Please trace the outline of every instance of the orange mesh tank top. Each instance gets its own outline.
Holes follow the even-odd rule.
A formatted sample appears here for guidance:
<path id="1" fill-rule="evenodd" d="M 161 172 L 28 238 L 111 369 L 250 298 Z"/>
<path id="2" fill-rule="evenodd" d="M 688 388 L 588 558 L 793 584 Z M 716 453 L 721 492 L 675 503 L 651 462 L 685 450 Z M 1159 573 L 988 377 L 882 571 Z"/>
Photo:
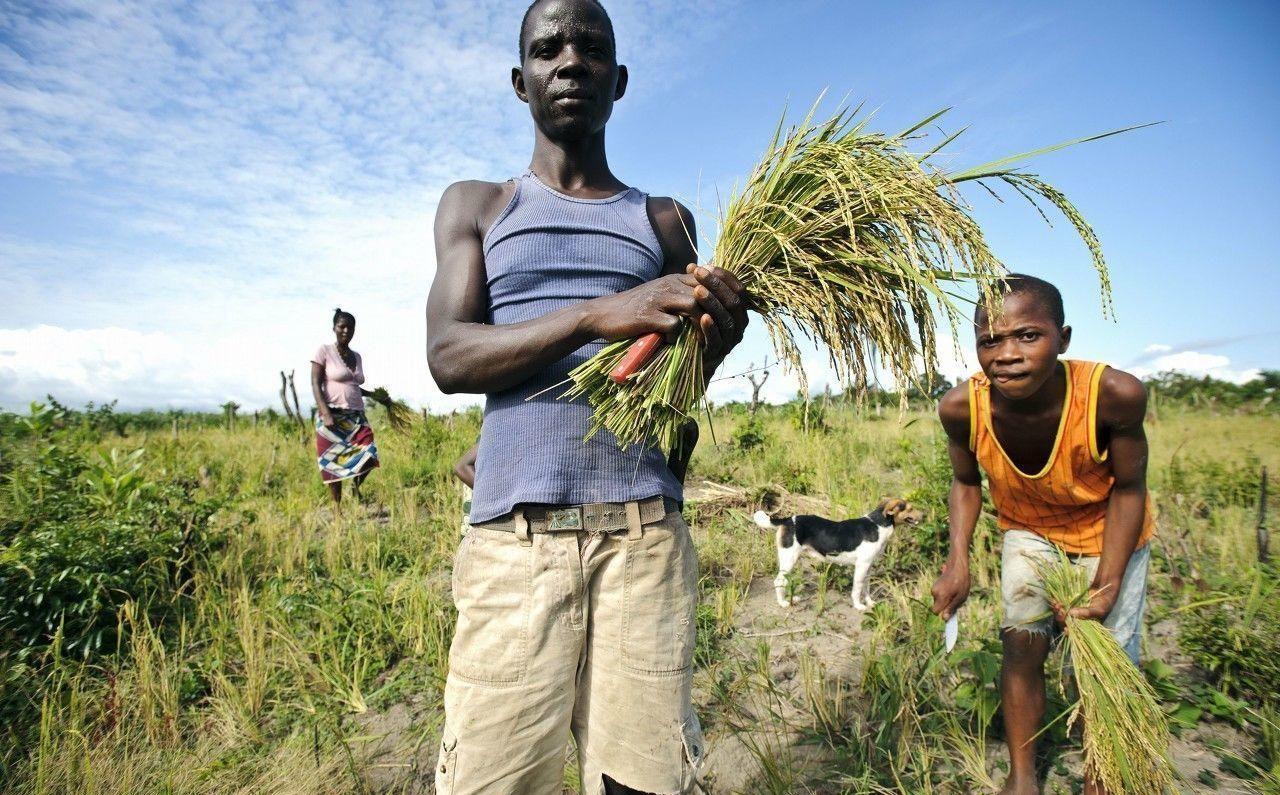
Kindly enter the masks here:
<path id="1" fill-rule="evenodd" d="M 1052 452 L 1042 470 L 1034 475 L 1021 472 L 1004 451 L 996 437 L 991 414 L 991 384 L 981 371 L 969 378 L 970 447 L 985 472 L 1001 530 L 1024 529 L 1035 532 L 1071 554 L 1100 555 L 1108 500 L 1115 482 L 1107 451 L 1099 451 L 1096 431 L 1099 383 L 1107 364 L 1062 359 L 1068 375 L 1064 407 Z M 1154 535 L 1155 520 L 1149 494 L 1139 548 Z"/>

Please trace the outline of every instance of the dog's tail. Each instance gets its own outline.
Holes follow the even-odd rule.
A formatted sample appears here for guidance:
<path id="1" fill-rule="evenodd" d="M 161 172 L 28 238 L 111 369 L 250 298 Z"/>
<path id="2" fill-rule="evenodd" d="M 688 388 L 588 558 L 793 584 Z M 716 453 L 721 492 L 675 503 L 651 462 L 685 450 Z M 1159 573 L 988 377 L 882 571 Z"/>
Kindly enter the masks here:
<path id="1" fill-rule="evenodd" d="M 795 524 L 792 518 L 785 518 L 776 520 L 764 511 L 760 510 L 753 515 L 753 519 L 756 525 L 764 530 L 773 530 L 775 534 L 775 542 L 781 548 L 790 548 L 795 541 Z"/>

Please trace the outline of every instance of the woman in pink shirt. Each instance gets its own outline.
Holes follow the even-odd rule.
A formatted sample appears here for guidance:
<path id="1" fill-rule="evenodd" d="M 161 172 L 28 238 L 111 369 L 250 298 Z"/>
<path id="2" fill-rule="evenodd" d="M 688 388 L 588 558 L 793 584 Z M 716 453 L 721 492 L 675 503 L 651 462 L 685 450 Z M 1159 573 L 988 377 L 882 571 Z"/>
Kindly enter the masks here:
<path id="1" fill-rule="evenodd" d="M 379 465 L 373 432 L 364 413 L 364 397 L 374 397 L 374 393 L 362 388 L 365 378 L 360 355 L 349 347 L 355 331 L 355 315 L 336 308 L 332 321 L 336 342 L 321 345 L 312 358 L 312 388 L 317 408 L 316 431 L 318 463 L 322 479 L 328 486 L 334 503 L 341 504 L 342 480 L 353 479 L 353 493 L 358 501 L 360 486 L 369 471 Z"/>

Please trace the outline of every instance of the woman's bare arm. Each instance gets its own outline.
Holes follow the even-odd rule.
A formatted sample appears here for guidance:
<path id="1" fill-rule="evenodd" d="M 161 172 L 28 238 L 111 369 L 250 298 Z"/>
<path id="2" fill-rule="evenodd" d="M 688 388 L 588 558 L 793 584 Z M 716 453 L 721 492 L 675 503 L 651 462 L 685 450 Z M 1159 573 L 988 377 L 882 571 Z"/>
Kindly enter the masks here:
<path id="1" fill-rule="evenodd" d="M 312 362 L 311 375 L 311 384 L 318 415 L 325 426 L 333 426 L 333 420 L 324 393 L 325 369 L 323 364 L 316 362 Z"/>

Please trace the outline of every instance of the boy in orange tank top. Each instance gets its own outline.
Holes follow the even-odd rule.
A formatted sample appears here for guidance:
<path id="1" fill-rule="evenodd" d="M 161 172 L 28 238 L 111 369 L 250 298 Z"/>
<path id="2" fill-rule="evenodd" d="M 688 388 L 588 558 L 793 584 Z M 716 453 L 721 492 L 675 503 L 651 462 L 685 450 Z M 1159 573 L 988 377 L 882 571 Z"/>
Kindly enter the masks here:
<path id="1" fill-rule="evenodd" d="M 1155 528 L 1146 486 L 1147 442 L 1143 426 L 1147 400 L 1143 384 L 1132 375 L 1094 363 L 1061 359 L 1071 340 L 1059 291 L 1050 282 L 1016 273 L 1003 280 L 1003 312 L 992 318 L 980 307 L 974 318 L 980 372 L 942 398 L 938 412 L 948 436 L 953 475 L 950 497 L 950 555 L 932 591 L 934 612 L 948 619 L 963 603 L 970 592 L 969 546 L 982 504 L 981 472 L 985 472 L 1003 535 L 1001 574 L 1003 663 L 1000 681 L 1010 772 L 1002 793 L 1041 793 L 1035 765 L 1035 735 L 1040 731 L 1045 709 L 1045 664 L 1052 638 L 1066 618 L 1059 606 L 1049 604 L 1041 591 L 1034 561 L 1057 560 L 1060 549 L 1092 574 L 1092 602 L 1071 612 L 1078 617 L 1103 621 L 1137 664 L 1149 558 L 1148 542 Z M 1106 792 L 1096 781 L 1085 780 L 1085 795 Z"/>

